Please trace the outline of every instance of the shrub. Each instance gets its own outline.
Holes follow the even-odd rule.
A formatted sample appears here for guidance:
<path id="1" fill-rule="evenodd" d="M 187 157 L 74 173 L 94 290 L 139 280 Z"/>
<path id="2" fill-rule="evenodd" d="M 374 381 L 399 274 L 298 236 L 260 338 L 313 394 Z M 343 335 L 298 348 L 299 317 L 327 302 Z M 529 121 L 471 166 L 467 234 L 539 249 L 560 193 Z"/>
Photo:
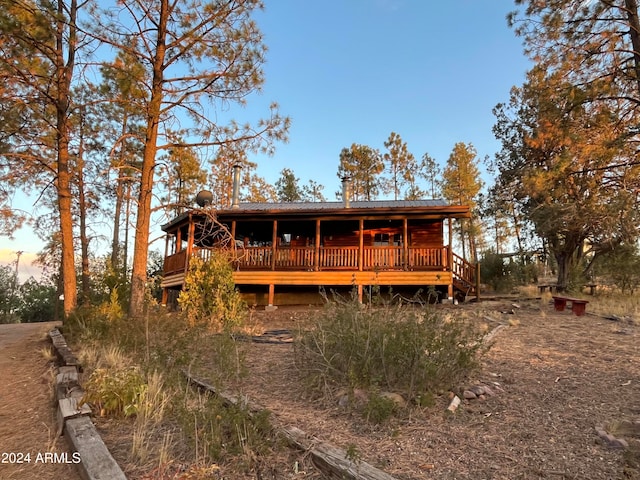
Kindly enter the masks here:
<path id="1" fill-rule="evenodd" d="M 225 331 L 229 332 L 240 326 L 246 314 L 247 308 L 235 286 L 233 279 L 233 273 L 228 256 L 223 253 L 216 253 L 207 262 L 197 257 L 191 258 L 189 267 L 183 288 L 177 302 L 185 314 L 191 326 L 205 326 L 212 331 Z"/>
<path id="2" fill-rule="evenodd" d="M 328 303 L 309 330 L 301 332 L 295 340 L 296 365 L 312 389 L 328 392 L 334 387 L 367 388 L 401 392 L 411 401 L 416 401 L 416 396 L 451 388 L 477 365 L 477 359 L 482 347 L 479 332 L 474 331 L 470 325 L 454 318 L 445 317 L 429 306 L 414 307 L 401 303 L 394 304 L 378 302 L 368 307 L 363 306 L 354 299 L 348 301 L 338 299 Z"/>
<path id="3" fill-rule="evenodd" d="M 137 414 L 145 397 L 147 385 L 138 368 L 134 367 L 112 367 L 95 369 L 84 386 L 85 390 L 83 401 L 94 405 L 99 410 L 100 415 L 132 416 Z"/>
<path id="4" fill-rule="evenodd" d="M 187 441 L 194 450 L 197 458 L 208 463 L 219 462 L 231 456 L 235 456 L 235 462 L 245 462 L 247 467 L 272 449 L 277 448 L 270 421 L 270 412 L 265 410 L 258 412 L 250 412 L 246 406 L 239 404 L 228 404 L 221 397 L 207 393 L 198 393 L 187 392 L 177 414 Z"/>

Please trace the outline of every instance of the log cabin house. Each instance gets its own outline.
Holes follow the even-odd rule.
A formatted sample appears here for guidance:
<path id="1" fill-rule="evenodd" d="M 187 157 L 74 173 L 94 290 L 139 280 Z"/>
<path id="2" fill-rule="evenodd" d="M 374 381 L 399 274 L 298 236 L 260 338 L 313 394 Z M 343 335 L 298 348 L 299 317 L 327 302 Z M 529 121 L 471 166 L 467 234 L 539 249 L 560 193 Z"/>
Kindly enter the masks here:
<path id="1" fill-rule="evenodd" d="M 375 285 L 415 291 L 432 286 L 438 290 L 442 299 L 478 295 L 479 268 L 452 252 L 452 219 L 470 218 L 469 206 L 449 205 L 441 200 L 349 201 L 349 183 L 343 180 L 343 202 L 238 203 L 236 187 L 231 208 L 214 210 L 206 206 L 183 213 L 162 227 L 166 235 L 163 286 L 163 304 L 173 303 L 183 284 L 190 257 L 197 256 L 207 259 L 221 247 L 220 226 L 234 242 L 226 241 L 232 252 L 235 284 L 251 304 L 272 306 L 289 303 L 309 304 L 308 294 L 314 291 L 317 298 L 319 287 L 334 288 L 356 288 L 361 301 L 364 288 Z M 207 218 L 212 212 L 219 228 L 213 228 Z M 444 222 L 448 222 L 448 245 L 444 241 Z"/>

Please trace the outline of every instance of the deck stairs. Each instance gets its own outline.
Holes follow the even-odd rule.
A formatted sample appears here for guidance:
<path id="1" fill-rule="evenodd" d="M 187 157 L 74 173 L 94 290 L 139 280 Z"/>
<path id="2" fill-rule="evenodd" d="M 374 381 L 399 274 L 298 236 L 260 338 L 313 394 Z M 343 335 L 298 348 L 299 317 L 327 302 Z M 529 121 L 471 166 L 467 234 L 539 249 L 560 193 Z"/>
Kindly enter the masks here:
<path id="1" fill-rule="evenodd" d="M 456 254 L 453 254 L 453 267 L 452 271 L 453 275 L 453 288 L 466 297 L 478 295 L 476 277 L 478 273 L 477 265 L 466 260 Z"/>

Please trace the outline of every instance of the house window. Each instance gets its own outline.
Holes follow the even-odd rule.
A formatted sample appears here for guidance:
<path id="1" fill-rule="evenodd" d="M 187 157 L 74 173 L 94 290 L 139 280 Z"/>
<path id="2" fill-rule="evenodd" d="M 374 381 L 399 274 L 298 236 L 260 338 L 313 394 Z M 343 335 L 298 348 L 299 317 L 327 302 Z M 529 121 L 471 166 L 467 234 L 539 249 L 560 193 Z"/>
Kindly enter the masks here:
<path id="1" fill-rule="evenodd" d="M 374 236 L 374 246 L 388 246 L 389 244 L 389 238 L 390 238 L 389 234 L 383 233 L 376 233 Z"/>

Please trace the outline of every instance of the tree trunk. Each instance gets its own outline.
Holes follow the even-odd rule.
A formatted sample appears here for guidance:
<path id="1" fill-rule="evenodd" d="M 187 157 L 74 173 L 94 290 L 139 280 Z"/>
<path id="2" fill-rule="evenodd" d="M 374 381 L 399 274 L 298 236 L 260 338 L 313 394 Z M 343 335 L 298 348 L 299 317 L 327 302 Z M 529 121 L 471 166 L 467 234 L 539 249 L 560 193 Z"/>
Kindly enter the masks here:
<path id="1" fill-rule="evenodd" d="M 138 201 L 132 270 L 131 291 L 129 310 L 130 315 L 135 318 L 141 317 L 144 311 L 144 303 L 146 283 L 146 273 L 149 241 L 152 192 L 153 191 L 155 159 L 157 151 L 157 140 L 163 91 L 163 66 L 166 50 L 165 39 L 167 30 L 168 0 L 160 0 L 160 11 L 153 71 L 151 96 L 147 113 L 147 123 Z"/>
<path id="2" fill-rule="evenodd" d="M 77 292 L 74 249 L 73 232 L 72 204 L 70 186 L 70 177 L 68 161 L 68 144 L 65 134 L 59 140 L 60 151 L 58 152 L 57 187 L 61 243 L 61 271 L 63 279 L 63 310 L 65 318 L 75 308 L 77 301 Z"/>
<path id="3" fill-rule="evenodd" d="M 554 254 L 557 264 L 558 269 L 557 276 L 557 283 L 558 291 L 565 291 L 568 287 L 571 270 L 573 266 L 573 255 L 565 252 L 558 252 Z"/>
<path id="4" fill-rule="evenodd" d="M 72 199 L 70 188 L 71 182 L 71 175 L 69 165 L 69 123 L 68 116 L 70 96 L 70 86 L 75 56 L 75 21 L 77 13 L 77 1 L 72 0 L 69 7 L 68 20 L 64 22 L 66 16 L 63 2 L 58 2 L 58 14 L 56 50 L 56 128 L 58 153 L 57 154 L 57 180 L 56 184 L 59 212 L 61 247 L 61 269 L 64 299 L 63 303 L 64 317 L 68 316 L 75 307 L 77 302 L 77 292 L 73 235 Z M 64 33 L 68 27 L 68 57 L 65 64 L 64 51 Z"/>
<path id="5" fill-rule="evenodd" d="M 633 63 L 636 79 L 636 84 L 639 96 L 640 94 L 640 20 L 638 14 L 638 4 L 637 0 L 625 0 L 626 13 L 629 24 L 629 34 L 631 39 L 633 50 Z"/>
<path id="6" fill-rule="evenodd" d="M 120 240 L 119 241 L 120 233 L 120 224 L 124 190 L 123 187 L 122 168 L 119 168 L 115 192 L 116 194 L 114 213 L 112 245 L 111 258 L 111 268 L 113 268 L 114 272 L 117 272 L 119 268 Z"/>
<path id="7" fill-rule="evenodd" d="M 89 257 L 89 239 L 87 235 L 87 228 L 86 223 L 87 215 L 87 211 L 83 170 L 84 169 L 83 154 L 82 146 L 77 157 L 77 177 L 78 199 L 80 231 L 81 255 L 81 302 L 84 306 L 89 302 L 90 294 L 90 280 Z"/>
<path id="8" fill-rule="evenodd" d="M 118 272 L 119 266 L 118 262 L 120 251 L 120 228 L 121 216 L 124 192 L 125 170 L 126 142 L 125 138 L 128 124 L 128 115 L 125 110 L 122 124 L 121 137 L 122 137 L 118 164 L 118 173 L 116 187 L 116 200 L 114 212 L 114 225 L 112 242 L 111 263 L 114 272 Z M 125 264 L 124 273 L 126 276 L 126 257 L 124 262 Z"/>

